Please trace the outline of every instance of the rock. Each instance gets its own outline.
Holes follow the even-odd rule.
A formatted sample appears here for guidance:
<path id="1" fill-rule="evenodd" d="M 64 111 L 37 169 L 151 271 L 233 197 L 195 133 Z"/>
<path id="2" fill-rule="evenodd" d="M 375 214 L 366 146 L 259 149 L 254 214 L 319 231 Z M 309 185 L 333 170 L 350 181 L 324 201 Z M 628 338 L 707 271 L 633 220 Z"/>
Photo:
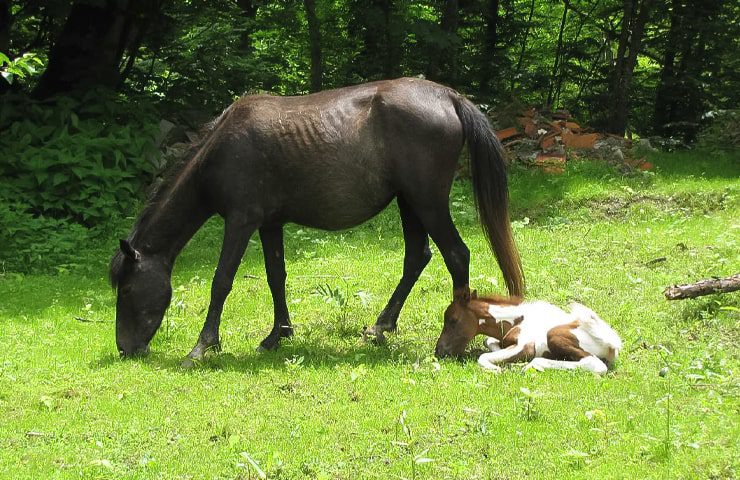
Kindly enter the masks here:
<path id="1" fill-rule="evenodd" d="M 635 143 L 634 143 L 631 151 L 634 156 L 642 156 L 646 155 L 650 153 L 654 153 L 658 151 L 655 147 L 653 147 L 649 139 L 645 138 L 641 138 Z"/>

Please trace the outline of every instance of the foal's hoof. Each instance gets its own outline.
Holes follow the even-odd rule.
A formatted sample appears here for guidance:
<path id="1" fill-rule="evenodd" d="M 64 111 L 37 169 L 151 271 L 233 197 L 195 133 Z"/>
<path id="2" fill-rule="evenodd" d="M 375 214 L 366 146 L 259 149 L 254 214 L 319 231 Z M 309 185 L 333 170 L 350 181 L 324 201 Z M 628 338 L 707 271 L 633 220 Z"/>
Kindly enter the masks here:
<path id="1" fill-rule="evenodd" d="M 369 327 L 365 326 L 362 333 L 364 341 L 381 345 L 386 343 L 387 340 L 384 333 L 384 330 L 380 328 L 376 325 Z"/>

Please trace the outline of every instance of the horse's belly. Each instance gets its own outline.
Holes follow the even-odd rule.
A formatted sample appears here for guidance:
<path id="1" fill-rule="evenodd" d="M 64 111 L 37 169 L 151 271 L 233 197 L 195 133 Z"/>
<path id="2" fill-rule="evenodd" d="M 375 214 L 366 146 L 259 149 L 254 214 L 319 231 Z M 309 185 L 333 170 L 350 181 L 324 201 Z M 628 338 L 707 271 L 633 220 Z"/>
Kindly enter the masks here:
<path id="1" fill-rule="evenodd" d="M 396 195 L 389 190 L 379 191 L 370 193 L 359 190 L 354 192 L 345 190 L 335 192 L 327 191 L 314 195 L 296 195 L 297 198 L 285 207 L 285 217 L 288 222 L 325 230 L 340 230 L 360 225 L 375 216 L 385 208 Z"/>

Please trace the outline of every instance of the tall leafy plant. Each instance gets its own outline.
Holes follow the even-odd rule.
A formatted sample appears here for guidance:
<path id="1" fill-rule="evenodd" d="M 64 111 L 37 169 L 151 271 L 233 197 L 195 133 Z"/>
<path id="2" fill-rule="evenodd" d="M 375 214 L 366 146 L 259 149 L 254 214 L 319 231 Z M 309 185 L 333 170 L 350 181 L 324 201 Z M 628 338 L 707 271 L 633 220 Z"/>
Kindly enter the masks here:
<path id="1" fill-rule="evenodd" d="M 154 111 L 134 99 L 127 101 L 100 91 L 93 91 L 80 100 L 62 97 L 46 102 L 36 102 L 23 97 L 5 96 L 0 107 L 0 131 L 4 132 L 0 140 L 0 187 L 0 199 L 25 204 L 25 213 L 59 219 L 69 219 L 87 226 L 97 225 L 109 219 L 131 211 L 131 205 L 141 197 L 144 186 L 150 181 L 160 162 L 154 139 L 158 131 Z"/>

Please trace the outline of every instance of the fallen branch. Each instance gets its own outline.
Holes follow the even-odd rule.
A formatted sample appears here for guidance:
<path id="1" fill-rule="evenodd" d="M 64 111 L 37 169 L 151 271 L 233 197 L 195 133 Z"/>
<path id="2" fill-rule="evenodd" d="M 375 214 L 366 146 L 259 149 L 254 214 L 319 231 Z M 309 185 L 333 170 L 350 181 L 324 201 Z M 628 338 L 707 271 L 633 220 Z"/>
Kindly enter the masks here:
<path id="1" fill-rule="evenodd" d="M 740 290 L 740 272 L 730 277 L 719 279 L 721 278 L 706 279 L 692 284 L 676 285 L 666 288 L 663 293 L 668 300 L 673 300 L 690 298 L 717 293 L 725 293 Z"/>

